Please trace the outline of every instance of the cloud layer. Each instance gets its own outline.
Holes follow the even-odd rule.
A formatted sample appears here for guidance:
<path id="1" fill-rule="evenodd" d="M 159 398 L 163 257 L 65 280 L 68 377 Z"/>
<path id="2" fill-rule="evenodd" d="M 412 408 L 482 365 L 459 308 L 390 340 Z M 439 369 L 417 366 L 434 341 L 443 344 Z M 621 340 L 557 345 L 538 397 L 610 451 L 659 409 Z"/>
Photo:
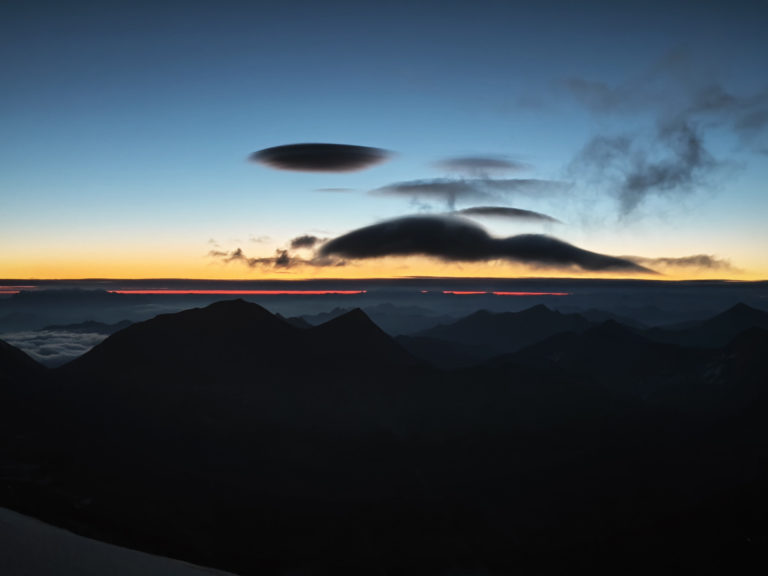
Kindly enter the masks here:
<path id="1" fill-rule="evenodd" d="M 19 348 L 40 363 L 49 367 L 53 367 L 61 365 L 80 356 L 104 340 L 107 334 L 86 332 L 77 332 L 65 330 L 41 330 L 7 333 L 2 335 L 2 339 L 10 344 Z"/>
<path id="2" fill-rule="evenodd" d="M 447 261 L 476 262 L 480 261 L 505 260 L 543 267 L 569 268 L 574 267 L 592 271 L 618 271 L 648 273 L 653 271 L 631 261 L 588 251 L 551 237 L 543 235 L 520 235 L 503 238 L 492 238 L 483 228 L 464 218 L 443 216 L 412 216 L 390 220 L 355 230 L 325 243 L 318 252 L 321 256 L 360 259 L 390 256 L 405 256 L 418 255 L 435 257 Z"/>
<path id="3" fill-rule="evenodd" d="M 377 148 L 340 144 L 316 143 L 300 143 L 267 148 L 251 154 L 250 159 L 276 169 L 296 171 L 325 172 L 345 172 L 361 170 L 388 159 L 389 155 L 387 151 Z"/>

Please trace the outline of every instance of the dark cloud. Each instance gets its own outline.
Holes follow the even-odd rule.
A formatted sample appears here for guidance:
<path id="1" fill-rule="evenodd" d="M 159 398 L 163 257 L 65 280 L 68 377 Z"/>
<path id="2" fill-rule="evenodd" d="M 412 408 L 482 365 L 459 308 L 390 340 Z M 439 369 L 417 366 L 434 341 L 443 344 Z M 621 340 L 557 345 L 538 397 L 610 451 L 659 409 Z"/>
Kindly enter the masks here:
<path id="1" fill-rule="evenodd" d="M 280 146 L 264 149 L 254 153 L 250 156 L 251 160 L 262 163 L 277 169 L 299 171 L 336 172 L 346 172 L 364 169 L 383 161 L 389 157 L 389 153 L 381 149 L 369 147 L 339 144 L 317 143 L 300 143 Z"/>
<path id="2" fill-rule="evenodd" d="M 393 256 L 421 255 L 434 257 L 447 261 L 460 261 L 473 262 L 503 259 L 537 266 L 562 268 L 577 267 L 587 270 L 604 271 L 653 272 L 648 269 L 631 261 L 584 250 L 554 238 L 542 235 L 520 235 L 503 238 L 493 238 L 483 228 L 465 218 L 444 216 L 413 216 L 390 220 L 355 230 L 327 242 L 319 251 L 320 256 L 359 259 Z"/>
<path id="3" fill-rule="evenodd" d="M 236 262 L 240 262 L 250 267 L 255 267 L 262 266 L 266 267 L 287 268 L 291 267 L 298 262 L 288 254 L 287 250 L 278 249 L 272 257 L 247 257 L 240 247 L 230 252 L 214 251 L 209 251 L 209 256 L 221 259 L 224 263 Z"/>
<path id="4" fill-rule="evenodd" d="M 659 127 L 653 139 L 649 141 L 635 140 L 625 136 L 615 137 L 596 136 L 589 141 L 576 158 L 571 167 L 579 171 L 587 171 L 594 179 L 614 185 L 619 201 L 621 214 L 631 213 L 647 196 L 691 190 L 696 185 L 705 184 L 708 176 L 721 165 L 708 151 L 698 130 L 692 124 L 682 121 L 675 121 Z"/>
<path id="5" fill-rule="evenodd" d="M 282 249 L 276 250 L 274 256 L 266 257 L 248 257 L 240 247 L 230 252 L 214 251 L 210 251 L 209 256 L 220 260 L 225 263 L 238 262 L 243 264 L 251 268 L 255 268 L 259 267 L 266 268 L 288 269 L 297 266 L 303 265 L 320 267 L 331 266 L 343 266 L 347 263 L 340 259 L 328 257 L 323 255 L 316 256 L 310 259 L 306 259 L 290 254 L 288 250 Z"/>
<path id="6" fill-rule="evenodd" d="M 463 209 L 456 211 L 455 214 L 469 216 L 475 216 L 496 217 L 522 220 L 543 221 L 553 223 L 560 223 L 560 221 L 543 213 L 528 210 L 509 207 L 493 206 L 480 206 Z"/>
<path id="7" fill-rule="evenodd" d="M 630 260 L 644 266 L 680 267 L 683 268 L 696 268 L 704 270 L 734 270 L 730 261 L 712 255 L 700 254 L 681 257 L 671 257 L 649 258 L 634 256 L 624 256 L 623 258 Z"/>
<path id="8" fill-rule="evenodd" d="M 293 249 L 308 248 L 312 248 L 320 242 L 321 242 L 321 239 L 315 236 L 311 235 L 303 235 L 292 239 L 289 246 Z"/>
<path id="9" fill-rule="evenodd" d="M 666 195 L 671 197 L 680 192 L 687 192 L 700 185 L 708 185 L 719 168 L 728 163 L 727 158 L 716 158 L 710 151 L 709 138 L 714 134 L 733 138 L 752 151 L 764 153 L 768 147 L 768 90 L 764 87 L 751 93 L 737 93 L 712 77 L 711 69 L 693 54 L 682 48 L 670 52 L 646 70 L 619 83 L 612 84 L 580 78 L 570 78 L 565 85 L 572 95 L 588 109 L 597 114 L 632 116 L 634 124 L 647 118 L 653 129 L 620 136 L 608 134 L 596 134 L 579 153 L 571 167 L 592 170 L 595 182 L 604 182 L 616 188 L 622 214 L 630 213 L 650 195 Z"/>
<path id="10" fill-rule="evenodd" d="M 455 209 L 455 204 L 458 199 L 478 200 L 503 198 L 512 194 L 532 194 L 537 195 L 561 191 L 567 188 L 567 184 L 555 181 L 535 179 L 504 179 L 482 178 L 461 179 L 457 178 L 439 178 L 398 182 L 376 189 L 372 193 L 391 195 L 407 196 L 417 200 L 435 200 L 444 201 L 451 210 Z"/>
<path id="11" fill-rule="evenodd" d="M 437 167 L 444 170 L 474 176 L 486 176 L 493 173 L 504 173 L 528 169 L 531 167 L 524 163 L 511 160 L 501 156 L 467 156 L 465 157 L 458 157 L 448 158 L 436 163 Z"/>
<path id="12" fill-rule="evenodd" d="M 728 90 L 724 85 L 716 81 L 697 79 L 689 83 L 682 83 L 675 69 L 661 66 L 641 77 L 622 84 L 612 86 L 605 83 L 578 78 L 572 78 L 567 81 L 567 86 L 573 95 L 590 110 L 597 113 L 625 113 L 650 112 L 661 118 L 677 117 L 689 121 L 699 121 L 731 130 L 738 136 L 749 136 L 768 127 L 768 90 L 762 90 L 749 95 L 740 95 Z"/>

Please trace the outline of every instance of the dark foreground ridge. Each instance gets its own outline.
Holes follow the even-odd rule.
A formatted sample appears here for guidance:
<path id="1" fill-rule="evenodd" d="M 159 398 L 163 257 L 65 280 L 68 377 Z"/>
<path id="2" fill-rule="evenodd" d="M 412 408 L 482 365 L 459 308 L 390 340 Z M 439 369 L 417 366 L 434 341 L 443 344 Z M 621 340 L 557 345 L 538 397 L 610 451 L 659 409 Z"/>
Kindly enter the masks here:
<path id="1" fill-rule="evenodd" d="M 297 326 L 255 304 L 234 300 L 142 321 L 115 333 L 80 358 L 56 370 L 45 370 L 10 345 L 0 343 L 0 411 L 3 435 L 0 450 L 0 503 L 88 536 L 242 574 L 340 574 L 571 573 L 575 567 L 594 573 L 645 574 L 661 565 L 701 575 L 766 568 L 768 458 L 768 335 L 757 312 L 736 308 L 726 326 L 738 332 L 722 345 L 703 347 L 698 342 L 723 323 L 720 317 L 680 329 L 692 343 L 664 341 L 654 332 L 538 308 L 495 319 L 483 312 L 465 319 L 478 332 L 451 332 L 452 340 L 424 336 L 432 348 L 450 354 L 488 334 L 512 345 L 501 354 L 459 370 L 441 370 L 413 357 L 357 308 L 318 327 Z"/>

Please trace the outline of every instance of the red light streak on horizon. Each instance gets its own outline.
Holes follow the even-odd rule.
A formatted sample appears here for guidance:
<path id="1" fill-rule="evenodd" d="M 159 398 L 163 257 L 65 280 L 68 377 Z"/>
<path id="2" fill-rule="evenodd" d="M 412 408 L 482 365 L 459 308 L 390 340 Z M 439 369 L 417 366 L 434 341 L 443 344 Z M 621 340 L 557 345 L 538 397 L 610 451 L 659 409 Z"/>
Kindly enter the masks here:
<path id="1" fill-rule="evenodd" d="M 489 291 L 457 291 L 443 290 L 442 294 L 459 295 L 482 295 L 491 294 L 497 296 L 566 296 L 571 295 L 571 293 L 565 292 L 521 292 L 499 291 L 487 292 Z"/>
<path id="2" fill-rule="evenodd" d="M 502 292 L 496 291 L 491 293 L 494 295 L 501 296 L 568 296 L 572 293 L 564 292 Z"/>
<path id="3" fill-rule="evenodd" d="M 348 295 L 365 294 L 368 290 L 236 290 L 214 289 L 208 290 L 202 289 L 176 290 L 150 289 L 148 290 L 109 290 L 110 293 L 121 294 L 160 295 Z"/>
<path id="4" fill-rule="evenodd" d="M 37 288 L 37 286 L 23 285 L 0 285 L 0 294 L 18 294 L 22 290 L 33 290 Z"/>

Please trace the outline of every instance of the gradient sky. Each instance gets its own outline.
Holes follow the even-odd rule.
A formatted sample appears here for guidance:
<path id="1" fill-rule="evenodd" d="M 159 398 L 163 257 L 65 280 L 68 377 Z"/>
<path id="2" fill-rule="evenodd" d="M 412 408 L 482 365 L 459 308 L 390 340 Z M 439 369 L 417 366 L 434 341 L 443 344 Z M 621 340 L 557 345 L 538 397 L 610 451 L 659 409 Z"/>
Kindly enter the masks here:
<path id="1" fill-rule="evenodd" d="M 542 212 L 563 223 L 491 219 L 476 220 L 497 238 L 526 233 L 549 234 L 586 250 L 628 257 L 671 278 L 768 278 L 768 189 L 768 1 L 737 2 L 284 2 L 21 2 L 5 0 L 0 7 L 0 278 L 158 277 L 237 278 L 367 277 L 426 275 L 528 276 L 601 275 L 569 268 L 531 266 L 495 260 L 467 263 L 412 257 L 346 261 L 346 266 L 276 266 L 267 260 L 305 233 L 327 240 L 386 219 L 446 212 L 450 206 L 436 198 L 389 195 L 373 191 L 398 182 L 439 178 L 540 179 L 560 183 L 551 189 L 498 194 L 493 198 L 457 198 L 455 209 L 492 204 Z M 247 159 L 262 148 L 301 142 L 326 142 L 379 147 L 393 152 L 390 160 L 355 173 L 320 173 L 280 171 Z M 519 167 L 503 172 L 462 172 L 439 163 L 461 157 L 501 159 Z M 307 261 L 311 251 L 297 250 L 289 254 Z M 232 253 L 261 261 L 252 266 Z"/>

